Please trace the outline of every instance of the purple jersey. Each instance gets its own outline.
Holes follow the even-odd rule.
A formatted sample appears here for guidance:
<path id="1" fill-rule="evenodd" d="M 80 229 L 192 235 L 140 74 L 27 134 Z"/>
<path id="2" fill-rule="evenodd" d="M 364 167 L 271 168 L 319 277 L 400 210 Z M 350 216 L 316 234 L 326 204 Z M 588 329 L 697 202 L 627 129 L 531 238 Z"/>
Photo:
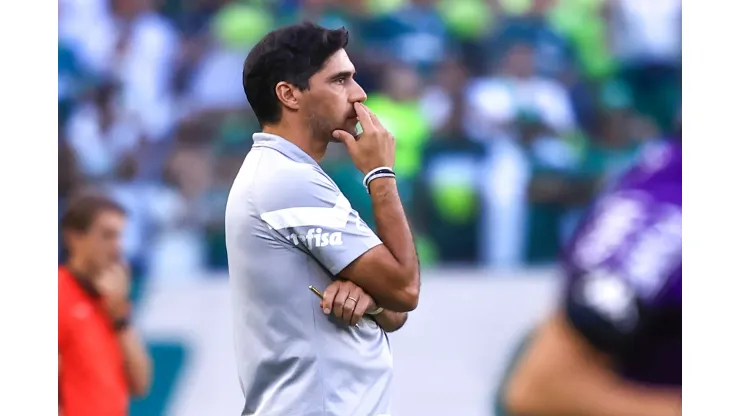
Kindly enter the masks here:
<path id="1" fill-rule="evenodd" d="M 621 374 L 630 380 L 661 385 L 681 385 L 682 217 L 682 175 L 681 144 L 677 142 L 659 145 L 646 151 L 644 159 L 627 173 L 621 181 L 600 200 L 580 228 L 565 253 L 563 266 L 568 278 L 565 309 L 569 320 L 595 347 L 610 354 Z"/>

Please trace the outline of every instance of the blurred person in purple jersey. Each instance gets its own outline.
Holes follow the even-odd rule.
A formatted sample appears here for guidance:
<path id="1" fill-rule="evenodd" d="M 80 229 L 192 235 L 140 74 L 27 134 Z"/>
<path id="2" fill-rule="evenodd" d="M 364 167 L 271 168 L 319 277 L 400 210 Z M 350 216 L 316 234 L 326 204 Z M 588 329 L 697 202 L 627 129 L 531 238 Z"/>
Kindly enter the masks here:
<path id="1" fill-rule="evenodd" d="M 595 206 L 564 251 L 562 270 L 567 279 L 560 308 L 537 329 L 524 347 L 499 391 L 499 412 L 514 416 L 561 416 L 669 416 L 681 414 L 682 356 L 682 164 L 680 126 L 672 140 L 649 147 L 642 158 Z"/>

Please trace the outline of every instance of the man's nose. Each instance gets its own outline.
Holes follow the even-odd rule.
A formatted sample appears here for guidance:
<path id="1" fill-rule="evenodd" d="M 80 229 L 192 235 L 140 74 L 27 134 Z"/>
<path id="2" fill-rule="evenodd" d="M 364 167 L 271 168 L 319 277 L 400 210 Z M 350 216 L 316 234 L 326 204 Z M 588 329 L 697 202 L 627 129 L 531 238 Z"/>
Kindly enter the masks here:
<path id="1" fill-rule="evenodd" d="M 354 87 L 350 96 L 350 101 L 353 105 L 356 102 L 362 103 L 366 101 L 367 99 L 367 95 L 363 88 L 358 84 L 355 81 L 354 86 Z"/>

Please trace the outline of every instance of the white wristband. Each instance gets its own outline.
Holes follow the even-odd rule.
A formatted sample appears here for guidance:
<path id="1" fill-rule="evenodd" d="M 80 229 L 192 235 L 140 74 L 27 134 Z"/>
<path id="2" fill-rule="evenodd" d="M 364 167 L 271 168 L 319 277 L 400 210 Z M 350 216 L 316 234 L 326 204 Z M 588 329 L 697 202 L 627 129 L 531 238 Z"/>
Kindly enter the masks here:
<path id="1" fill-rule="evenodd" d="M 378 315 L 384 311 L 384 308 L 380 307 L 374 311 L 370 312 L 366 312 L 366 314 L 374 316 Z"/>
<path id="2" fill-rule="evenodd" d="M 395 176 L 395 174 L 391 167 L 385 167 L 381 166 L 372 170 L 365 175 L 363 181 L 363 185 L 367 188 L 369 183 L 373 178 L 376 175 L 380 174 L 381 171 L 384 174 L 391 174 Z"/>

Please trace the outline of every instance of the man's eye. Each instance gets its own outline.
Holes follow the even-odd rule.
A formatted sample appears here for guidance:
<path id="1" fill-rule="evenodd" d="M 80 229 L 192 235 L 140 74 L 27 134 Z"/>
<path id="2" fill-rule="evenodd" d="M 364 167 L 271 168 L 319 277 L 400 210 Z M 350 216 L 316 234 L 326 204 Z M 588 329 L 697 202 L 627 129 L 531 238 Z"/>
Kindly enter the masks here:
<path id="1" fill-rule="evenodd" d="M 340 78 L 335 81 L 339 84 L 344 84 L 346 82 L 346 78 Z"/>

